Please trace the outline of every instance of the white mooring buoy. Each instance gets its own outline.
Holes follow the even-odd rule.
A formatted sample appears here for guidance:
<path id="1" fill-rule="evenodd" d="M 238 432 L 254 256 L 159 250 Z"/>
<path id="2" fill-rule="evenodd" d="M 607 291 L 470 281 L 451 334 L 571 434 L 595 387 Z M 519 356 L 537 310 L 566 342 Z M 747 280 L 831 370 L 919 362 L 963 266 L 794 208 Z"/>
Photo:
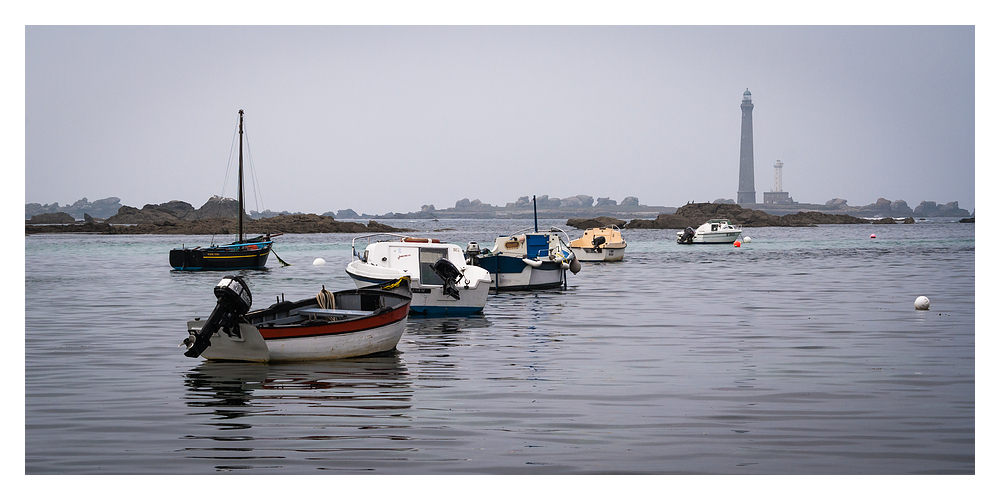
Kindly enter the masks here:
<path id="1" fill-rule="evenodd" d="M 743 239 L 743 243 L 749 243 L 751 242 L 751 238 L 748 236 L 746 236 L 741 239 Z"/>
<path id="2" fill-rule="evenodd" d="M 324 259 L 320 258 L 316 258 L 313 262 L 313 265 L 318 266 L 320 266 L 325 265 L 326 261 Z"/>
<path id="3" fill-rule="evenodd" d="M 914 305 L 916 310 L 928 310 L 930 305 L 929 299 L 925 296 L 920 296 L 915 299 Z"/>

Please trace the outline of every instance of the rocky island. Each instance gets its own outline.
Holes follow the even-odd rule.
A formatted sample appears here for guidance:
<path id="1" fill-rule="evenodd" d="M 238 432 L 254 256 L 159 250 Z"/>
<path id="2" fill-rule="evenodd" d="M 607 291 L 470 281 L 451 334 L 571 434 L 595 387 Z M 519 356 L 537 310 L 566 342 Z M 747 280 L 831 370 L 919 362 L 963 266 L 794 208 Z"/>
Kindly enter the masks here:
<path id="1" fill-rule="evenodd" d="M 26 224 L 26 234 L 70 232 L 81 232 L 107 234 L 174 234 L 197 235 L 232 234 L 237 232 L 238 201 L 227 198 L 213 197 L 198 210 L 184 201 L 173 201 L 156 205 L 147 205 L 140 209 L 123 205 L 116 214 L 103 221 L 92 219 L 76 224 L 74 218 L 65 213 L 36 215 Z M 244 213 L 244 234 L 309 233 L 356 233 L 379 232 L 406 232 L 410 230 L 390 226 L 370 220 L 367 225 L 356 222 L 339 221 L 327 215 L 305 214 L 284 214 L 256 220 Z"/>
<path id="2" fill-rule="evenodd" d="M 731 223 L 745 227 L 812 227 L 821 224 L 870 224 L 868 220 L 845 214 L 834 214 L 818 212 L 801 212 L 779 216 L 758 210 L 746 209 L 737 204 L 721 203 L 690 203 L 678 209 L 674 214 L 659 214 L 655 220 L 637 219 L 627 223 L 623 228 L 632 229 L 683 229 L 687 227 L 697 227 L 711 219 L 728 219 Z"/>
<path id="3" fill-rule="evenodd" d="M 702 203 L 691 202 L 680 208 L 641 205 L 637 197 L 627 197 L 620 203 L 614 200 L 581 195 L 559 199 L 544 195 L 536 197 L 538 218 L 567 220 L 567 225 L 582 229 L 615 225 L 622 229 L 680 229 L 697 226 L 712 218 L 728 218 L 731 222 L 748 227 L 797 227 L 833 224 L 897 223 L 894 218 L 907 218 L 903 223 L 914 223 L 914 217 L 969 217 L 969 211 L 959 208 L 957 202 L 941 204 L 926 200 L 912 210 L 904 200 L 891 201 L 880 197 L 876 203 L 859 207 L 849 206 L 846 200 L 835 198 L 822 205 L 806 204 L 753 204 L 742 206 L 723 199 Z M 26 204 L 26 234 L 62 232 L 85 232 L 107 234 L 231 234 L 236 232 L 237 200 L 214 196 L 199 208 L 178 200 L 157 204 L 148 204 L 140 208 L 120 205 L 118 198 L 108 198 L 91 203 L 84 198 L 70 206 Z M 437 209 L 432 205 L 424 205 L 418 213 L 372 215 L 345 209 L 320 215 L 271 211 L 244 213 L 245 233 L 329 233 L 400 232 L 410 231 L 379 223 L 372 219 L 531 219 L 536 208 L 530 196 L 522 196 L 516 201 L 497 206 L 466 198 L 457 201 L 453 208 Z M 103 219 L 83 210 L 104 214 L 114 207 L 117 212 Z M 341 219 L 369 219 L 366 224 Z M 975 218 L 966 218 L 961 222 L 973 222 Z"/>

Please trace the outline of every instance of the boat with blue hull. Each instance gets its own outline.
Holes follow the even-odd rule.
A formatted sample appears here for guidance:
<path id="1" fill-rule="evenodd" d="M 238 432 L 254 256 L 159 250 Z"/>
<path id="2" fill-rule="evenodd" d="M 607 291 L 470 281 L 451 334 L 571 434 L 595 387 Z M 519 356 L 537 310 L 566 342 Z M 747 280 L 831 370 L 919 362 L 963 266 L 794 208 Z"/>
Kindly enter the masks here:
<path id="1" fill-rule="evenodd" d="M 484 268 L 489 272 L 494 283 L 494 290 L 501 291 L 532 290 L 567 287 L 567 269 L 575 274 L 581 270 L 580 262 L 561 236 L 567 233 L 556 227 L 543 231 L 538 231 L 536 207 L 534 228 L 516 232 L 510 236 L 500 236 L 495 239 L 493 248 L 480 250 L 476 242 L 470 242 L 466 252 L 467 258 L 471 264 Z"/>
<path id="2" fill-rule="evenodd" d="M 239 157 L 238 190 L 238 239 L 231 244 L 175 248 L 170 251 L 169 262 L 173 269 L 186 271 L 256 269 L 264 268 L 271 251 L 272 243 L 271 238 L 280 234 L 267 234 L 248 239 L 244 238 L 243 153 L 243 109 L 239 113 Z"/>

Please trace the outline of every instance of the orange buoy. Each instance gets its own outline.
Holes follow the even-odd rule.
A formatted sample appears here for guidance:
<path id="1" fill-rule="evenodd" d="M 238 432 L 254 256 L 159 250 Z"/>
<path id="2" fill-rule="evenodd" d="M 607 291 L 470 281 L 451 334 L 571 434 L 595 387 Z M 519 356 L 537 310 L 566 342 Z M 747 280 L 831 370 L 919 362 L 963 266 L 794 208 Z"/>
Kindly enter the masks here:
<path id="1" fill-rule="evenodd" d="M 741 247 L 741 245 L 740 241 L 734 241 L 734 247 Z"/>

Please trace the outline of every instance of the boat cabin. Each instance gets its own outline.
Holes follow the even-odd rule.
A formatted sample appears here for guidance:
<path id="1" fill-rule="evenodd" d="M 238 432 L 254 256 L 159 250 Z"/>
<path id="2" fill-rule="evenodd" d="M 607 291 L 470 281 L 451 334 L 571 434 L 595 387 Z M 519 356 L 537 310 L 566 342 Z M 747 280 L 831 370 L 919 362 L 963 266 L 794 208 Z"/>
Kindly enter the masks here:
<path id="1" fill-rule="evenodd" d="M 444 285 L 444 280 L 433 270 L 432 265 L 442 258 L 446 258 L 457 266 L 463 266 L 466 260 L 462 250 L 457 244 L 441 243 L 438 239 L 415 238 L 403 238 L 397 241 L 373 243 L 367 246 L 361 259 L 365 263 L 377 266 L 401 271 L 417 281 L 421 285 Z"/>

